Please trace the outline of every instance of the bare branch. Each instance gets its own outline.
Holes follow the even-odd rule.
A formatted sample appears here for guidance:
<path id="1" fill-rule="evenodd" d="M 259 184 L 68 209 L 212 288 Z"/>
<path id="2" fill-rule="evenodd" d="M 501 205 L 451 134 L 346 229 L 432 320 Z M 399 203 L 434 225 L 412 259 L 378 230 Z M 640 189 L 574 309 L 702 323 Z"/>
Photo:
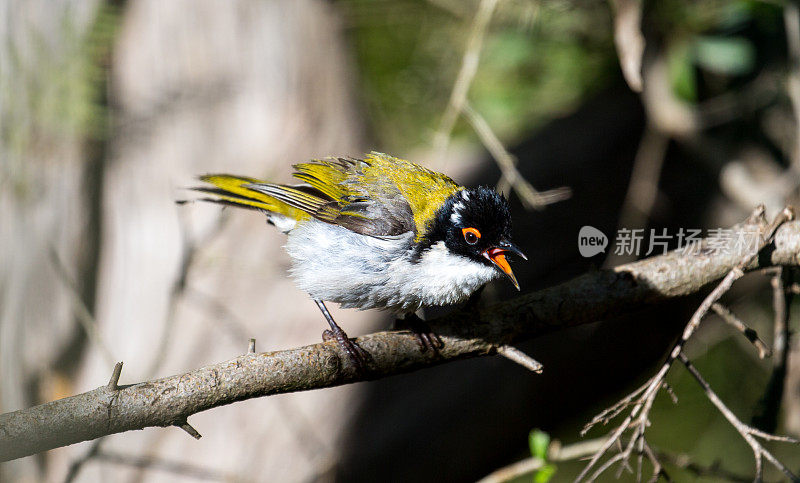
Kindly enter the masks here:
<path id="1" fill-rule="evenodd" d="M 516 167 L 517 160 L 507 151 L 484 118 L 465 101 L 462 108 L 464 114 L 483 143 L 494 159 L 501 170 L 503 177 L 500 184 L 507 184 L 513 188 L 526 208 L 540 209 L 549 204 L 568 199 L 571 195 L 571 189 L 567 187 L 562 187 L 542 192 L 537 191 L 519 172 Z M 498 190 L 503 192 L 507 190 L 502 187 Z"/>
<path id="2" fill-rule="evenodd" d="M 794 152 L 791 158 L 791 168 L 794 172 L 795 176 L 800 175 L 800 8 L 795 2 L 786 2 L 784 6 L 784 19 L 787 41 L 787 48 L 789 56 L 789 66 L 788 93 L 792 104 L 796 127 Z"/>
<path id="3" fill-rule="evenodd" d="M 69 466 L 67 474 L 64 479 L 64 483 L 70 483 L 75 481 L 83 466 L 85 464 L 92 459 L 97 456 L 103 444 L 108 438 L 102 437 L 93 441 L 88 451 L 81 457 L 74 460 Z"/>
<path id="4" fill-rule="evenodd" d="M 634 400 L 645 391 L 647 390 L 651 383 L 649 379 L 646 383 L 631 393 L 597 415 L 582 428 L 581 432 L 581 436 L 584 436 L 593 427 L 599 423 L 606 424 L 612 420 L 624 410 L 634 404 Z"/>
<path id="5" fill-rule="evenodd" d="M 143 456 L 129 455 L 111 451 L 99 450 L 93 457 L 96 461 L 151 470 L 160 471 L 177 475 L 193 480 L 231 482 L 232 481 L 250 481 L 236 475 L 223 473 L 210 468 L 205 468 L 197 465 L 151 456 Z"/>
<path id="6" fill-rule="evenodd" d="M 589 273 L 565 283 L 484 308 L 472 308 L 429 321 L 429 325 L 446 343 L 437 356 L 420 351 L 416 337 L 408 332 L 381 332 L 358 338 L 357 343 L 372 356 L 366 374 L 358 375 L 341 367 L 346 363 L 334 341 L 276 352 L 243 355 L 228 361 L 211 365 L 184 374 L 122 387 L 111 393 L 106 385 L 95 390 L 30 408 L 0 415 L 0 460 L 13 459 L 57 447 L 143 427 L 182 425 L 191 414 L 249 398 L 328 387 L 404 373 L 460 359 L 494 354 L 496 347 L 525 340 L 568 327 L 584 324 L 635 311 L 644 306 L 694 294 L 731 271 L 757 270 L 770 265 L 797 265 L 800 254 L 800 223 L 786 223 L 775 233 L 773 249 L 743 265 L 734 248 L 712 252 L 701 249 L 708 243 L 721 240 L 705 240 L 697 254 L 687 254 L 677 251 L 615 268 Z M 756 232 L 768 240 L 775 229 L 759 217 L 754 217 L 732 229 L 731 243 L 741 234 Z"/>
<path id="7" fill-rule="evenodd" d="M 774 326 L 773 349 L 776 359 L 776 367 L 785 366 L 786 347 L 788 340 L 789 310 L 792 293 L 785 288 L 791 281 L 791 270 L 781 267 L 779 272 L 772 277 L 771 283 L 773 290 Z"/>
<path id="8" fill-rule="evenodd" d="M 614 13 L 614 39 L 620 62 L 620 66 L 624 77 L 631 90 L 638 92 L 642 92 L 642 59 L 645 47 L 645 40 L 641 30 L 642 0 L 610 0 Z"/>
<path id="9" fill-rule="evenodd" d="M 542 373 L 543 369 L 543 365 L 520 350 L 510 345 L 502 345 L 497 348 L 498 354 L 536 373 Z"/>
<path id="10" fill-rule="evenodd" d="M 110 391 L 114 391 L 118 390 L 118 385 L 119 379 L 121 375 L 121 371 L 123 366 L 123 362 L 117 362 L 113 370 L 112 375 L 106 387 Z"/>
<path id="11" fill-rule="evenodd" d="M 91 310 L 87 306 L 80 293 L 77 286 L 68 273 L 66 268 L 54 247 L 51 247 L 49 252 L 52 265 L 58 277 L 66 287 L 77 319 L 80 323 L 85 332 L 87 337 L 98 350 L 107 363 L 111 364 L 115 359 L 108 346 L 103 339 Z"/>
<path id="12" fill-rule="evenodd" d="M 158 339 L 159 343 L 153 354 L 155 355 L 145 373 L 150 377 L 155 376 L 166 358 L 172 339 L 178 305 L 188 289 L 189 275 L 197 255 L 198 249 L 222 232 L 229 218 L 224 212 L 217 217 L 216 223 L 198 239 L 192 238 L 188 218 L 184 210 L 177 209 L 177 217 L 182 237 L 182 252 L 180 265 L 177 276 L 171 288 L 166 317 L 162 329 L 162 334 Z"/>
<path id="13" fill-rule="evenodd" d="M 245 321 L 238 316 L 215 296 L 199 290 L 191 285 L 187 285 L 184 295 L 191 303 L 202 307 L 202 309 L 208 312 L 209 317 L 213 317 L 217 319 L 219 323 L 214 325 L 221 329 L 235 343 L 240 343 L 242 340 L 249 339 L 249 330 Z"/>
<path id="14" fill-rule="evenodd" d="M 639 438 L 644 452 L 653 466 L 653 475 L 650 481 L 653 482 L 657 481 L 659 477 L 664 477 L 667 481 L 671 481 L 671 480 L 660 462 L 659 457 L 646 441 L 644 437 Z M 639 477 L 638 481 L 641 481 L 641 473 L 639 473 Z M 640 470 L 641 472 L 641 462 L 640 464 Z"/>
<path id="15" fill-rule="evenodd" d="M 434 148 L 441 162 L 443 160 L 448 146 L 453 128 L 464 106 L 471 83 L 477 71 L 484 38 L 490 22 L 499 0 L 481 0 L 471 28 L 461 66 L 446 109 L 434 138 Z"/>
<path id="16" fill-rule="evenodd" d="M 543 460 L 535 457 L 529 457 L 494 471 L 485 477 L 478 481 L 478 483 L 500 483 L 512 480 L 541 469 L 547 462 Z M 547 456 L 548 461 L 556 462 L 577 459 L 593 453 L 605 442 L 605 438 L 598 438 L 591 440 L 578 442 L 568 445 L 562 446 L 556 441 L 553 442 Z"/>
<path id="17" fill-rule="evenodd" d="M 659 181 L 669 141 L 669 137 L 648 123 L 645 128 L 640 141 L 632 169 L 625 200 L 621 209 L 617 227 L 631 229 L 644 228 L 649 220 L 657 199 Z M 623 255 L 612 252 L 604 262 L 604 266 L 609 267 L 631 261 L 632 255 Z"/>
<path id="18" fill-rule="evenodd" d="M 472 82 L 477 71 L 484 38 L 499 0 L 481 0 L 471 28 L 462 62 L 461 68 L 454 84 L 449 101 L 434 139 L 434 147 L 440 162 L 444 161 L 453 128 L 459 116 L 463 113 L 471 124 L 484 145 L 496 161 L 502 172 L 501 186 L 507 185 L 514 188 L 526 208 L 540 209 L 545 205 L 566 199 L 571 196 L 571 189 L 564 187 L 540 193 L 531 186 L 520 174 L 516 168 L 516 159 L 505 149 L 488 124 L 469 104 L 467 97 Z M 501 193 L 507 188 L 500 188 Z"/>
<path id="19" fill-rule="evenodd" d="M 185 420 L 180 422 L 176 426 L 183 430 L 195 439 L 201 439 L 201 434 Z"/>
<path id="20" fill-rule="evenodd" d="M 749 426 L 740 421 L 726 405 L 721 401 L 701 375 L 684 354 L 680 353 L 679 358 L 688 370 L 701 386 L 709 399 L 718 409 L 750 446 L 753 451 L 756 462 L 756 475 L 757 481 L 761 481 L 762 470 L 761 465 L 761 460 L 762 456 L 769 461 L 792 481 L 798 481 L 798 477 L 795 475 L 762 446 L 756 437 L 760 437 L 764 439 L 800 444 L 800 441 L 786 436 L 777 436 L 765 433 Z"/>
<path id="21" fill-rule="evenodd" d="M 543 468 L 546 462 L 539 458 L 531 457 L 516 462 L 510 465 L 506 466 L 494 471 L 477 482 L 480 483 L 502 483 L 514 480 L 525 475 L 535 472 Z"/>
<path id="22" fill-rule="evenodd" d="M 756 348 L 758 351 L 759 358 L 763 359 L 772 355 L 772 351 L 758 336 L 757 332 L 745 324 L 734 314 L 726 307 L 720 303 L 713 303 L 711 309 L 727 323 L 743 334 Z"/>
<path id="23" fill-rule="evenodd" d="M 696 476 L 701 477 L 714 477 L 729 481 L 744 483 L 749 483 L 753 481 L 752 477 L 746 476 L 728 471 L 722 468 L 719 462 L 715 462 L 707 466 L 702 465 L 692 462 L 688 454 L 671 454 L 663 451 L 659 451 L 655 454 L 661 459 L 668 462 L 669 464 L 690 472 Z"/>
<path id="24" fill-rule="evenodd" d="M 773 369 L 763 395 L 759 402 L 751 423 L 765 431 L 772 432 L 776 430 L 783 397 L 789 359 L 789 353 L 787 347 L 790 334 L 789 329 L 790 310 L 793 294 L 788 288 L 793 281 L 793 270 L 789 267 L 780 267 L 777 273 L 772 276 L 771 281 L 773 292 L 774 323 L 773 350 Z"/>

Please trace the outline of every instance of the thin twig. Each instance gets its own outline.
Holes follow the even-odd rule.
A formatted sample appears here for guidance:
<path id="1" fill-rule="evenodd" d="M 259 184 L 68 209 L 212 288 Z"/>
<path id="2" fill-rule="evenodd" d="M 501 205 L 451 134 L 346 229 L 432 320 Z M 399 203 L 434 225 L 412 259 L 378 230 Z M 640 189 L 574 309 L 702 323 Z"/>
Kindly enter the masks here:
<path id="1" fill-rule="evenodd" d="M 464 114 L 473 127 L 484 145 L 491 154 L 502 171 L 501 186 L 506 183 L 515 190 L 526 208 L 540 209 L 545 205 L 566 199 L 571 196 L 571 189 L 564 187 L 539 193 L 522 177 L 516 168 L 516 160 L 503 146 L 488 124 L 469 104 L 467 98 L 470 87 L 477 71 L 484 39 L 499 0 L 481 0 L 471 28 L 461 66 L 455 82 L 446 108 L 434 138 L 434 150 L 440 163 L 444 165 L 447 150 L 452 132 L 459 115 Z M 501 188 L 501 192 L 507 191 Z"/>
<path id="2" fill-rule="evenodd" d="M 657 481 L 659 477 L 663 477 L 666 481 L 672 481 L 668 474 L 661 463 L 658 456 L 643 436 L 641 438 L 643 449 L 654 469 L 652 477 L 650 481 L 653 482 Z"/>
<path id="3" fill-rule="evenodd" d="M 774 326 L 773 351 L 775 358 L 775 363 L 776 367 L 785 366 L 786 351 L 787 347 L 789 324 L 789 308 L 791 304 L 792 293 L 786 290 L 786 286 L 792 282 L 792 269 L 780 267 L 780 272 L 771 278 L 771 283 L 773 290 Z"/>
<path id="4" fill-rule="evenodd" d="M 540 209 L 549 204 L 568 199 L 571 195 L 571 188 L 563 187 L 543 192 L 537 191 L 519 172 L 516 167 L 517 159 L 507 151 L 484 118 L 465 101 L 462 107 L 462 111 L 483 143 L 494 159 L 502 172 L 501 184 L 506 183 L 513 188 L 526 208 L 531 209 Z M 503 188 L 499 187 L 499 192 L 507 191 Z"/>
<path id="5" fill-rule="evenodd" d="M 605 438 L 598 438 L 591 440 L 578 442 L 568 445 L 563 446 L 557 445 L 557 442 L 553 442 L 547 456 L 547 461 L 534 457 L 526 458 L 494 471 L 477 482 L 479 483 L 502 483 L 513 480 L 538 470 L 542 468 L 548 461 L 557 462 L 566 461 L 580 458 L 593 453 L 605 442 Z"/>
<path id="6" fill-rule="evenodd" d="M 86 304 L 80 294 L 74 281 L 73 281 L 55 249 L 52 246 L 49 252 L 52 264 L 57 276 L 65 286 L 69 295 L 74 312 L 89 340 L 98 350 L 105 361 L 110 365 L 114 363 L 115 359 L 111 351 L 105 342 L 92 312 Z"/>
<path id="7" fill-rule="evenodd" d="M 608 460 L 602 465 L 588 478 L 588 481 L 595 481 L 602 473 L 606 471 L 611 467 L 618 462 L 624 463 L 625 455 L 624 451 L 615 455 Z M 580 481 L 580 476 L 575 481 Z M 619 479 L 619 477 L 616 478 Z"/>
<path id="8" fill-rule="evenodd" d="M 631 393 L 597 415 L 591 420 L 585 424 L 581 431 L 581 436 L 585 436 L 591 428 L 600 423 L 604 425 L 612 420 L 624 410 L 632 405 L 634 400 L 650 386 L 651 382 L 649 379 L 646 383 Z"/>
<path id="9" fill-rule="evenodd" d="M 733 121 L 751 113 L 759 110 L 774 102 L 779 95 L 777 87 L 779 83 L 777 79 L 778 73 L 770 69 L 764 69 L 752 80 L 747 82 L 738 89 L 727 91 L 697 103 L 698 129 L 707 130 Z M 750 202 L 747 206 L 751 207 L 754 203 Z M 759 181 L 753 180 L 756 184 Z"/>
<path id="10" fill-rule="evenodd" d="M 641 0 L 610 0 L 614 13 L 614 38 L 616 49 L 618 53 L 620 66 L 624 77 L 631 90 L 638 92 L 642 92 L 642 76 L 641 71 L 642 61 L 645 45 L 645 40 L 641 30 L 642 4 Z"/>
<path id="11" fill-rule="evenodd" d="M 155 355 L 145 373 L 149 377 L 154 377 L 160 369 L 166 358 L 172 339 L 178 306 L 188 287 L 189 274 L 195 260 L 199 247 L 205 245 L 223 230 L 229 217 L 223 213 L 219 215 L 214 225 L 199 239 L 192 238 L 187 216 L 184 210 L 177 209 L 177 217 L 182 239 L 182 250 L 181 261 L 177 275 L 170 290 L 170 295 L 168 303 L 167 314 L 162 327 L 162 332 L 158 340 L 158 345 L 153 353 Z"/>
<path id="12" fill-rule="evenodd" d="M 250 332 L 245 321 L 224 304 L 219 298 L 199 290 L 190 284 L 185 289 L 184 296 L 194 304 L 202 306 L 202 310 L 209 312 L 219 323 L 214 326 L 225 330 L 223 332 L 228 335 L 233 343 L 238 344 L 243 340 L 248 339 Z"/>
<path id="13" fill-rule="evenodd" d="M 774 432 L 777 427 L 781 404 L 783 397 L 789 357 L 787 347 L 789 336 L 789 324 L 790 310 L 793 293 L 786 288 L 793 282 L 793 270 L 788 267 L 782 267 L 771 279 L 771 284 L 773 291 L 774 329 L 773 346 L 773 369 L 766 387 L 751 421 L 753 425 L 767 432 Z"/>
<path id="14" fill-rule="evenodd" d="M 711 305 L 712 310 L 727 323 L 741 333 L 754 345 L 758 352 L 759 358 L 763 359 L 772 355 L 772 351 L 759 337 L 756 331 L 748 326 L 743 322 L 725 306 L 718 302 Z"/>
<path id="15" fill-rule="evenodd" d="M 545 466 L 546 462 L 540 458 L 530 457 L 516 462 L 496 470 L 476 482 L 479 483 L 503 483 L 514 480 L 521 477 L 532 473 L 541 469 Z"/>
<path id="16" fill-rule="evenodd" d="M 328 466 L 336 461 L 336 451 L 324 436 L 324 431 L 312 422 L 308 418 L 299 407 L 288 399 L 280 398 L 276 401 L 281 418 L 291 429 L 292 436 L 296 438 L 298 446 L 306 456 L 308 465 L 314 467 Z"/>
<path id="17" fill-rule="evenodd" d="M 787 48 L 789 56 L 789 74 L 787 90 L 792 104 L 795 121 L 795 140 L 794 152 L 792 156 L 791 163 L 792 170 L 795 172 L 795 176 L 800 175 L 800 8 L 795 2 L 789 1 L 783 6 L 784 20 L 787 42 Z"/>
<path id="18" fill-rule="evenodd" d="M 761 482 L 763 469 L 761 463 L 761 458 L 764 457 L 792 481 L 799 481 L 797 477 L 771 453 L 761 445 L 757 438 L 773 441 L 777 441 L 800 444 L 800 440 L 785 436 L 777 436 L 760 431 L 741 422 L 714 392 L 698 371 L 685 355 L 681 352 L 678 357 L 703 389 L 708 398 L 750 446 L 754 454 L 756 462 L 756 480 Z"/>
<path id="19" fill-rule="evenodd" d="M 543 365 L 520 350 L 510 345 L 502 345 L 497 348 L 498 354 L 524 367 L 529 370 L 538 374 L 542 373 L 543 369 Z"/>
<path id="20" fill-rule="evenodd" d="M 728 471 L 721 467 L 719 461 L 715 462 L 710 465 L 701 465 L 691 461 L 689 455 L 684 454 L 676 455 L 661 451 L 657 451 L 658 458 L 668 462 L 671 465 L 687 471 L 698 477 L 707 477 L 718 478 L 729 481 L 743 483 L 749 483 L 753 481 L 752 477 L 746 476 Z"/>
<path id="21" fill-rule="evenodd" d="M 194 260 L 197 249 L 197 245 L 190 235 L 187 216 L 184 210 L 178 209 L 176 213 L 181 235 L 181 259 L 178 274 L 171 288 L 168 303 L 167 313 L 162 328 L 161 335 L 157 338 L 158 344 L 154 352 L 154 356 L 145 372 L 148 377 L 153 377 L 158 371 L 165 359 L 172 339 L 173 330 L 178 303 L 187 285 L 188 275 Z"/>
<path id="22" fill-rule="evenodd" d="M 621 208 L 618 224 L 618 229 L 639 229 L 645 227 L 650 217 L 658 196 L 658 188 L 660 176 L 668 145 L 669 139 L 667 135 L 649 124 L 645 128 L 637 150 L 625 199 Z M 630 261 L 634 254 L 619 254 L 611 252 L 603 265 L 609 267 Z"/>
<path id="23" fill-rule="evenodd" d="M 579 441 L 566 445 L 557 444 L 558 441 L 551 443 L 551 447 L 547 454 L 548 460 L 557 461 L 563 461 L 581 458 L 587 455 L 592 454 L 600 448 L 605 442 L 606 438 L 601 437 L 594 439 Z"/>
<path id="24" fill-rule="evenodd" d="M 463 108 L 470 87 L 478 68 L 480 56 L 485 35 L 488 29 L 489 24 L 499 0 L 481 0 L 477 12 L 473 21 L 462 60 L 461 67 L 456 79 L 449 101 L 442 118 L 438 129 L 434 137 L 434 149 L 440 162 L 444 161 L 453 128 L 457 119 Z"/>
<path id="25" fill-rule="evenodd" d="M 88 451 L 81 457 L 74 460 L 70 465 L 64 480 L 64 483 L 71 483 L 75 480 L 85 464 L 86 463 L 97 455 L 101 447 L 107 438 L 101 437 L 92 442 Z"/>
<path id="26" fill-rule="evenodd" d="M 109 391 L 118 391 L 118 385 L 121 374 L 121 371 L 123 366 L 123 362 L 117 362 L 114 367 L 112 374 L 109 381 L 106 386 Z"/>
<path id="27" fill-rule="evenodd" d="M 185 420 L 177 422 L 176 426 L 183 430 L 195 439 L 201 439 L 201 434 L 192 426 Z"/>
<path id="28" fill-rule="evenodd" d="M 116 452 L 102 450 L 97 452 L 94 456 L 95 460 L 119 465 L 164 472 L 177 475 L 194 480 L 217 481 L 235 481 L 242 482 L 243 478 L 233 475 L 223 473 L 210 468 L 204 468 L 193 464 L 176 461 L 150 456 L 144 456 L 128 455 Z"/>

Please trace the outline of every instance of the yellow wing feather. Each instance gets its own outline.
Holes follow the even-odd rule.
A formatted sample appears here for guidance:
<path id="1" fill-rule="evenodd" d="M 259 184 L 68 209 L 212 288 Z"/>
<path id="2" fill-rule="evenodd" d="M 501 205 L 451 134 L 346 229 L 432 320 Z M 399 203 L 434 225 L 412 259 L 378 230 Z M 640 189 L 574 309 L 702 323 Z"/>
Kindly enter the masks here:
<path id="1" fill-rule="evenodd" d="M 264 183 L 263 181 L 253 178 L 223 174 L 201 175 L 201 180 L 215 186 L 216 190 L 201 188 L 194 188 L 200 191 L 212 194 L 216 197 L 208 201 L 221 201 L 245 207 L 264 210 L 280 214 L 299 221 L 310 218 L 310 214 L 283 201 L 262 192 L 251 189 L 247 186 Z"/>
<path id="2" fill-rule="evenodd" d="M 295 177 L 307 183 L 332 199 L 340 203 L 348 196 L 344 183 L 347 178 L 347 172 L 343 170 L 343 166 L 330 160 L 320 160 L 314 162 L 298 164 L 293 167 L 296 169 Z"/>

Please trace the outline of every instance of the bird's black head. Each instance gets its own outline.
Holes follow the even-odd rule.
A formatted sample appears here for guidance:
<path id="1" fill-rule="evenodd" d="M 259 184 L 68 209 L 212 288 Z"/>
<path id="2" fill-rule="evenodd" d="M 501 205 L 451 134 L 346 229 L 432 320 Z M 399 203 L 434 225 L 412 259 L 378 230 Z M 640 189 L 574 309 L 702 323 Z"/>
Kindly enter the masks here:
<path id="1" fill-rule="evenodd" d="M 495 267 L 508 276 L 514 285 L 520 289 L 505 255 L 511 253 L 526 259 L 525 255 L 511 242 L 511 221 L 508 200 L 490 188 L 482 186 L 476 188 L 464 189 L 450 196 L 436 214 L 427 237 L 427 246 L 443 241 L 450 252 L 464 256 L 480 263 Z"/>

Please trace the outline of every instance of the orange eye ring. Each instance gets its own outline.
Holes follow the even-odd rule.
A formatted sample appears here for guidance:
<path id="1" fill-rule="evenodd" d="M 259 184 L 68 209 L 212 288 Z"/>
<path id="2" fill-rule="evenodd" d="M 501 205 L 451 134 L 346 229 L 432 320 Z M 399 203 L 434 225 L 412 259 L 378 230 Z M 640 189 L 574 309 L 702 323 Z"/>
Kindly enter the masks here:
<path id="1" fill-rule="evenodd" d="M 462 228 L 462 233 L 466 242 L 471 245 L 473 245 L 477 243 L 481 237 L 481 232 L 477 229 L 472 227 Z"/>

